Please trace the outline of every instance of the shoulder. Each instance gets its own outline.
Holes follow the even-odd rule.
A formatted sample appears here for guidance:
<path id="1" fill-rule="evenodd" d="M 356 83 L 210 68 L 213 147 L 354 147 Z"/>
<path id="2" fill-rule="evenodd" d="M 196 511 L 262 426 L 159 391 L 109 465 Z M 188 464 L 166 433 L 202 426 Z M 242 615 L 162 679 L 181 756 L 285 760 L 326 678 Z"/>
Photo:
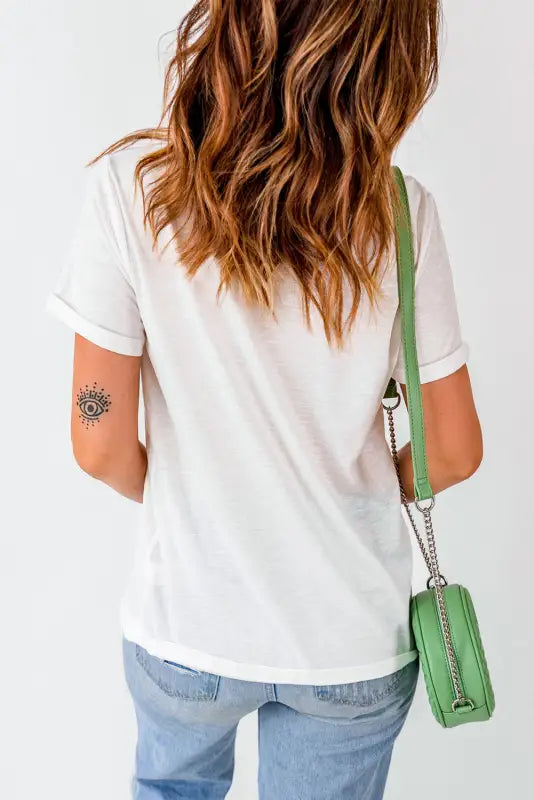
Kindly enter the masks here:
<path id="1" fill-rule="evenodd" d="M 410 206 L 410 212 L 412 219 L 416 218 L 428 211 L 433 202 L 433 196 L 427 185 L 426 185 L 410 173 L 404 174 L 404 178 Z"/>
<path id="2" fill-rule="evenodd" d="M 419 253 L 424 241 L 430 236 L 435 228 L 437 222 L 439 222 L 435 200 L 433 195 L 428 186 L 411 174 L 403 173 L 409 202 L 413 241 L 414 241 L 414 255 L 417 263 Z"/>
<path id="3" fill-rule="evenodd" d="M 105 242 L 120 254 L 123 262 L 128 263 L 131 238 L 141 242 L 148 234 L 144 227 L 143 201 L 141 193 L 135 181 L 135 166 L 141 156 L 157 149 L 157 140 L 144 141 L 129 145 L 122 149 L 106 153 L 85 166 L 82 193 L 83 200 L 79 220 L 79 235 L 85 237 L 84 241 L 90 239 Z"/>
<path id="4" fill-rule="evenodd" d="M 97 184 L 105 191 L 115 191 L 122 195 L 127 195 L 133 190 L 134 182 L 135 168 L 139 160 L 146 155 L 157 150 L 161 143 L 156 139 L 149 139 L 131 143 L 120 149 L 102 155 L 98 160 L 87 167 L 89 180 Z"/>
<path id="5" fill-rule="evenodd" d="M 141 237 L 145 235 L 144 222 L 143 198 L 135 177 L 135 168 L 140 158 L 158 149 L 159 140 L 151 139 L 132 143 L 120 149 L 106 153 L 85 167 L 85 191 L 86 203 L 92 206 L 95 212 L 113 237 L 120 241 L 131 236 Z M 152 179 L 151 172 L 143 181 L 145 187 Z"/>

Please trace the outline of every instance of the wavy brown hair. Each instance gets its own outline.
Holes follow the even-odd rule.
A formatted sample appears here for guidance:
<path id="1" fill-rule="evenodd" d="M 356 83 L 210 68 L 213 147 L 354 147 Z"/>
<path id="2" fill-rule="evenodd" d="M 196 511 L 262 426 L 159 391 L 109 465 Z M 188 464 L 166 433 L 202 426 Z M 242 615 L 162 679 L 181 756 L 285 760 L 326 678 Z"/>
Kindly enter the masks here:
<path id="1" fill-rule="evenodd" d="M 319 310 L 328 342 L 342 347 L 345 335 L 352 327 L 363 290 L 374 307 L 380 292 L 380 263 L 387 263 L 394 239 L 394 205 L 398 198 L 391 168 L 392 151 L 436 87 L 438 68 L 438 42 L 442 14 L 439 0 L 199 0 L 178 26 L 175 52 L 165 73 L 162 116 L 156 128 L 138 130 L 117 141 L 90 162 L 141 139 L 157 139 L 156 148 L 137 161 L 134 180 L 142 189 L 145 227 L 149 223 L 155 247 L 161 230 L 172 223 L 178 257 L 191 279 L 208 256 L 217 257 L 220 269 L 219 293 L 233 285 L 240 287 L 246 302 L 260 304 L 275 314 L 275 281 L 285 268 L 299 282 L 306 321 L 310 326 L 310 302 Z M 349 287 L 353 302 L 345 319 L 343 284 Z M 148 192 L 143 185 L 143 175 L 154 172 Z M 186 237 L 181 234 L 189 219 L 192 223 Z"/>

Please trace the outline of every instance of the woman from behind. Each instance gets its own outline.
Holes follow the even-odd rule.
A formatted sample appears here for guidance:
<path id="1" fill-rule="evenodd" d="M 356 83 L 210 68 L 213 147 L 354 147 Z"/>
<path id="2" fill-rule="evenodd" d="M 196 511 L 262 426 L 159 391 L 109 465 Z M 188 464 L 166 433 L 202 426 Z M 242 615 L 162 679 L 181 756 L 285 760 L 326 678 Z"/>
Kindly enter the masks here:
<path id="1" fill-rule="evenodd" d="M 90 163 L 85 202 L 69 255 L 48 308 L 76 332 L 71 429 L 75 459 L 84 471 L 142 505 L 136 560 L 121 606 L 125 668 L 139 726 L 133 791 L 136 798 L 225 798 L 233 778 L 236 727 L 243 716 L 258 709 L 260 800 L 379 800 L 383 795 L 393 747 L 410 707 L 418 678 L 418 659 L 410 627 L 411 541 L 401 513 L 397 478 L 385 437 L 381 398 L 392 375 L 404 389 L 394 239 L 392 156 L 397 145 L 436 87 L 440 14 L 439 0 L 200 0 L 183 19 L 165 81 L 164 108 L 158 127 L 134 132 L 111 145 Z M 406 175 L 416 266 L 416 327 L 431 485 L 437 493 L 473 474 L 482 459 L 482 438 L 471 390 L 447 251 L 434 197 L 414 176 Z M 409 501 L 414 498 L 410 443 L 399 451 L 401 478 Z M 141 376 L 146 425 L 145 443 L 139 439 L 138 414 Z"/>

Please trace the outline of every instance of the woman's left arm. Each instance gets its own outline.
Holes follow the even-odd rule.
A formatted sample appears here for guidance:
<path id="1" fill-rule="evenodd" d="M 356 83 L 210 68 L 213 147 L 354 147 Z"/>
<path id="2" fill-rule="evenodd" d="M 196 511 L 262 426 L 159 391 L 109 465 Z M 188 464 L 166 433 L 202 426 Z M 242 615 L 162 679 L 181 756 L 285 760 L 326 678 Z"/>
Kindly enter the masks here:
<path id="1" fill-rule="evenodd" d="M 141 503 L 147 466 L 147 456 L 145 447 L 138 439 L 138 413 L 141 357 L 120 354 L 103 348 L 75 333 L 71 426 L 71 438 L 74 456 L 78 464 L 85 472 L 107 484 L 125 497 Z"/>

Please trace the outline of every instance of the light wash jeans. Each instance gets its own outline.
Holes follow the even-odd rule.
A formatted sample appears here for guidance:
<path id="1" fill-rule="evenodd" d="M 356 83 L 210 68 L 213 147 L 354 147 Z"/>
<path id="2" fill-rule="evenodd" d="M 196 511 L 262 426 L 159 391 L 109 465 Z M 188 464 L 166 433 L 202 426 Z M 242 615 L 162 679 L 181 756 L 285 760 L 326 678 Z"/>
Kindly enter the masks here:
<path id="1" fill-rule="evenodd" d="M 221 800 L 227 796 L 233 777 L 235 736 L 239 719 L 258 709 L 259 753 L 258 787 L 261 800 L 380 800 L 383 795 L 393 747 L 413 700 L 419 669 L 418 659 L 386 677 L 345 684 L 323 685 L 272 684 L 234 679 L 192 669 L 156 658 L 135 643 L 123 640 L 125 675 L 134 703 L 138 726 L 135 775 L 133 779 L 133 797 L 137 800 Z"/>

